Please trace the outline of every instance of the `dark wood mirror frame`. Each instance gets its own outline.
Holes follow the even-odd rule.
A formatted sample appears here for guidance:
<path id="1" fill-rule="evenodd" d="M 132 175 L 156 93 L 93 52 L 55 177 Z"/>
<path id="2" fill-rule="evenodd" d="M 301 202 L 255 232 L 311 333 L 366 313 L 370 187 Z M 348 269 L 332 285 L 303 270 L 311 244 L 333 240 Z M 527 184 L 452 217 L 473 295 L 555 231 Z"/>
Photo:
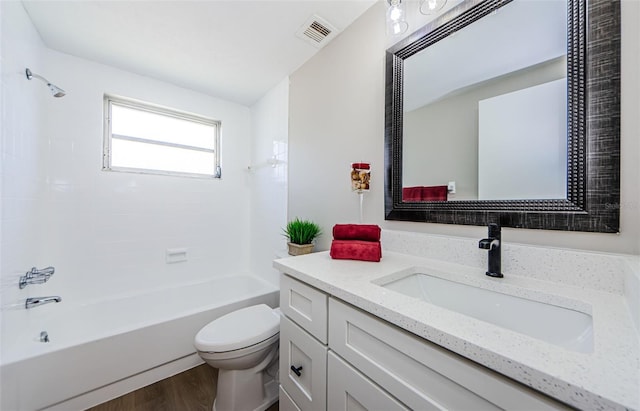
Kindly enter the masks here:
<path id="1" fill-rule="evenodd" d="M 387 50 L 386 56 L 385 137 L 385 219 L 406 221 L 474 225 L 497 223 L 505 227 L 615 233 L 619 231 L 620 167 L 620 3 L 616 0 L 568 0 L 567 29 L 568 144 L 567 163 L 567 199 L 530 200 L 402 202 L 403 99 L 403 74 L 404 60 L 427 47 L 512 1 L 508 0 L 467 0 Z"/>

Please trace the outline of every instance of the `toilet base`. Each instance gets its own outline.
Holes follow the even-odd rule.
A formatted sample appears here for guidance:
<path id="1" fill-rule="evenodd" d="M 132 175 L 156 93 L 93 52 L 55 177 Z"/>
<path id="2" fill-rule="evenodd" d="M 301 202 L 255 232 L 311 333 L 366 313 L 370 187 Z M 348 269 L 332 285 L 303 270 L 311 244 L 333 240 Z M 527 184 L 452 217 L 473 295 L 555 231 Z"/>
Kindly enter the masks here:
<path id="1" fill-rule="evenodd" d="M 265 391 L 264 401 L 258 406 L 254 409 L 249 411 L 264 411 L 274 404 L 279 400 L 278 383 L 273 379 L 272 379 L 264 385 L 264 393 Z M 212 411 L 226 411 L 222 409 L 218 409 L 216 403 L 218 399 L 216 398 L 214 401 Z"/>
<path id="2" fill-rule="evenodd" d="M 279 393 L 278 382 L 279 344 L 274 344 L 260 363 L 252 368 L 239 370 L 231 369 L 219 369 L 218 377 L 217 394 L 213 406 L 213 411 L 263 411 L 278 400 Z"/>
<path id="3" fill-rule="evenodd" d="M 238 372 L 237 370 L 219 370 L 218 391 L 221 395 L 217 395 L 214 401 L 212 411 L 234 411 L 238 410 L 249 411 L 264 411 L 278 400 L 278 383 L 274 378 L 262 373 L 251 376 L 247 375 L 247 380 L 237 375 L 229 375 Z M 238 395 L 234 395 L 240 391 L 244 394 Z M 262 387 L 256 386 L 262 383 Z M 242 404 L 237 402 L 242 400 Z"/>

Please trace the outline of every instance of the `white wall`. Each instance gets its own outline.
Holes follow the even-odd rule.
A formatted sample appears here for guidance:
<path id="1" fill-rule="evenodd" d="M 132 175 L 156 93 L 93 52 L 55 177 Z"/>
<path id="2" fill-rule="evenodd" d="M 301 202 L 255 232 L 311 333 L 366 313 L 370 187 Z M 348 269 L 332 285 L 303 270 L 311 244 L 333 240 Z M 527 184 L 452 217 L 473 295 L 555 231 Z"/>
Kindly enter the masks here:
<path id="1" fill-rule="evenodd" d="M 640 71 L 640 3 L 632 0 L 623 0 L 622 5 L 622 73 L 622 114 L 621 123 L 623 140 L 622 145 L 623 152 L 621 158 L 621 183 L 622 193 L 621 197 L 622 221 L 632 227 L 635 223 L 635 246 L 636 254 L 640 254 L 640 189 L 637 184 L 640 180 Z"/>
<path id="2" fill-rule="evenodd" d="M 290 76 L 289 133 L 289 172 L 288 217 L 311 218 L 320 225 L 324 233 L 317 241 L 318 249 L 328 249 L 331 239 L 331 227 L 337 223 L 357 223 L 359 219 L 359 196 L 351 191 L 350 180 L 351 162 L 367 162 L 371 164 L 372 190 L 364 194 L 363 219 L 364 223 L 381 223 L 384 198 L 382 190 L 383 183 L 384 75 L 385 12 L 383 4 L 378 2 L 298 70 Z"/>
<path id="3" fill-rule="evenodd" d="M 249 271 L 249 189 L 245 169 L 249 163 L 251 134 L 249 108 L 151 79 L 43 48 L 19 2 L 2 2 L 3 30 L 3 147 L 3 237 L 10 240 L 2 243 L 2 308 L 27 314 L 22 307 L 27 296 L 61 295 L 66 304 L 89 302 L 109 295 L 142 291 L 211 277 Z M 102 110 L 104 93 L 126 96 L 222 120 L 221 149 L 223 178 L 219 180 L 185 178 L 101 171 L 102 145 Z M 49 283 L 18 290 L 17 278 L 32 266 L 41 266 L 54 265 L 57 271 Z M 42 82 L 26 80 L 23 74 L 26 65 L 67 91 L 65 98 L 53 98 Z M 188 247 L 188 262 L 165 264 L 165 249 Z"/>
<path id="4" fill-rule="evenodd" d="M 276 284 L 280 283 L 278 271 L 272 268 L 272 260 L 286 249 L 286 238 L 282 236 L 282 229 L 287 223 L 287 168 L 289 81 L 288 76 L 271 90 L 251 108 L 252 127 L 251 168 L 247 173 L 251 189 L 250 214 L 250 224 L 251 230 L 250 239 L 251 271 Z"/>
<path id="5" fill-rule="evenodd" d="M 0 2 L 1 50 L 1 63 L 2 67 L 1 88 L 2 109 L 0 130 L 2 194 L 0 205 L 1 216 L 0 269 L 0 302 L 4 306 L 16 296 L 18 288 L 17 281 L 17 273 L 25 271 L 37 263 L 33 244 L 37 243 L 41 224 L 40 205 L 44 198 L 42 190 L 44 152 L 39 144 L 43 134 L 42 115 L 45 99 L 51 98 L 45 85 L 36 81 L 27 81 L 24 68 L 29 67 L 36 72 L 43 67 L 41 55 L 44 49 L 39 37 L 19 2 Z M 3 322 L 2 336 L 6 335 Z"/>
<path id="6" fill-rule="evenodd" d="M 566 79 L 561 79 L 478 101 L 478 200 L 545 199 L 566 198 L 567 154 L 567 100 L 566 96 L 567 84 Z"/>
<path id="7" fill-rule="evenodd" d="M 289 216 L 303 215 L 316 220 L 329 233 L 333 224 L 357 220 L 357 198 L 347 187 L 348 163 L 355 160 L 372 162 L 372 190 L 365 195 L 365 222 L 378 224 L 389 229 L 478 238 L 486 235 L 486 227 L 388 221 L 384 220 L 383 182 L 384 102 L 384 54 L 387 44 L 385 36 L 385 3 L 380 1 L 291 76 L 290 97 L 290 121 Z M 640 3 L 634 0 L 622 0 L 622 41 L 621 230 L 621 234 L 581 233 L 540 230 L 504 229 L 503 239 L 508 242 L 634 254 L 640 254 L 640 187 L 638 183 L 640 164 L 640 118 L 638 97 L 640 85 Z M 320 238 L 320 249 L 328 249 L 331 239 L 330 234 Z"/>

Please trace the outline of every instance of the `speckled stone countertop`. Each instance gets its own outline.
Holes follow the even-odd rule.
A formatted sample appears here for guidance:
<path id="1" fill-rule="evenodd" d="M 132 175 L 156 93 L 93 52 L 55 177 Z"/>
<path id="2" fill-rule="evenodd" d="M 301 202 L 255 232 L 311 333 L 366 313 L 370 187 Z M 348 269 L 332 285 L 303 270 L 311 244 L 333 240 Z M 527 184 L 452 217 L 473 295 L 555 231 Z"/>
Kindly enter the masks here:
<path id="1" fill-rule="evenodd" d="M 640 410 L 640 343 L 624 293 L 608 292 L 519 276 L 506 272 L 504 279 L 493 279 L 484 275 L 485 270 L 446 262 L 387 251 L 379 263 L 331 259 L 327 252 L 274 260 L 274 268 L 404 329 L 579 409 L 625 409 Z M 396 275 L 399 279 L 417 267 L 428 269 L 428 274 L 491 290 L 578 310 L 592 315 L 594 331 L 594 350 L 588 353 L 573 351 L 497 326 L 490 324 L 384 288 L 373 282 L 381 278 Z"/>

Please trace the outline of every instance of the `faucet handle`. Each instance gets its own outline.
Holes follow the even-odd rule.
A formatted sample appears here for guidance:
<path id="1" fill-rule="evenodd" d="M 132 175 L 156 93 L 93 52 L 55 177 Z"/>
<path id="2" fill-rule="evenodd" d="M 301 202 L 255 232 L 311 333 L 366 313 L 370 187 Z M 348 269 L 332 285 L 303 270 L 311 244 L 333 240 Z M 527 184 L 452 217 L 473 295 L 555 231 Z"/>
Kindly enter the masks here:
<path id="1" fill-rule="evenodd" d="M 493 238 L 488 238 L 479 240 L 479 248 L 482 249 L 489 250 L 493 250 L 497 248 L 500 244 L 500 240 L 497 238 L 495 238 L 491 237 Z"/>
<path id="2" fill-rule="evenodd" d="M 54 273 L 56 269 L 52 266 L 41 269 L 37 269 L 36 267 L 32 267 L 30 271 L 26 272 L 25 275 L 20 277 L 19 284 L 20 289 L 26 288 L 25 287 L 30 284 L 41 284 L 47 282 Z"/>

